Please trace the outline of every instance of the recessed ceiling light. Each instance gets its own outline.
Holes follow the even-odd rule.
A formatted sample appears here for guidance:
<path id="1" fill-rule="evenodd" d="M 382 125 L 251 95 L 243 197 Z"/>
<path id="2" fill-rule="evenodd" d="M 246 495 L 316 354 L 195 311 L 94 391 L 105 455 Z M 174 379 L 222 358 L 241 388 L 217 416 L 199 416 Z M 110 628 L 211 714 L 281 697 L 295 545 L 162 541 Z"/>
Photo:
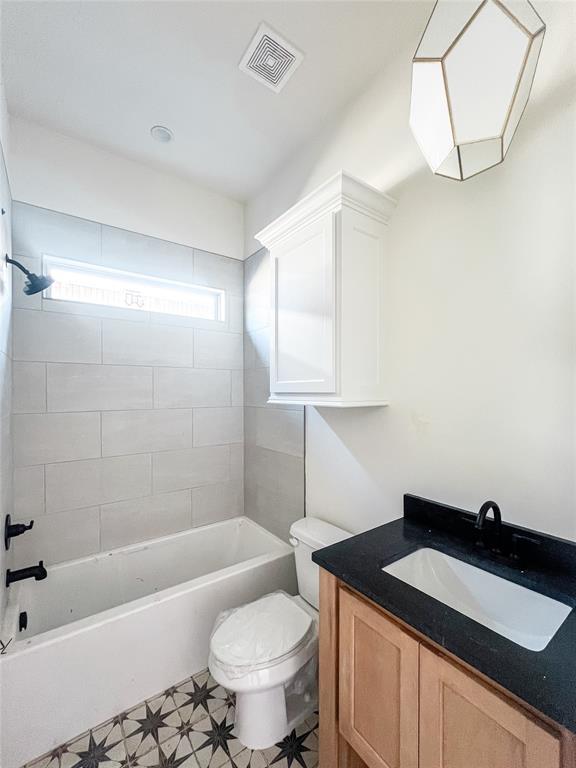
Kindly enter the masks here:
<path id="1" fill-rule="evenodd" d="M 159 125 L 151 127 L 150 132 L 151 136 L 157 141 L 161 143 L 167 143 L 173 140 L 174 136 L 173 132 L 169 128 Z"/>

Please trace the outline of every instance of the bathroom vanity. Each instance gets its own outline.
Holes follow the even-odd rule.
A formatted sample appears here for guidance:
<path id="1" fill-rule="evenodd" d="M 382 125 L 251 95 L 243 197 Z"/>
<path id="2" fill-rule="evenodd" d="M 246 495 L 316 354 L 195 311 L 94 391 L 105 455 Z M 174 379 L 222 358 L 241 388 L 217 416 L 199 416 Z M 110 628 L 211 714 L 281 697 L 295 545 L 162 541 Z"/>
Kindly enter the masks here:
<path id="1" fill-rule="evenodd" d="M 576 768 L 576 547 L 570 543 L 505 524 L 497 531 L 492 520 L 479 537 L 474 515 L 412 496 L 405 496 L 405 517 L 315 553 L 312 559 L 321 566 L 320 631 L 320 768 Z"/>

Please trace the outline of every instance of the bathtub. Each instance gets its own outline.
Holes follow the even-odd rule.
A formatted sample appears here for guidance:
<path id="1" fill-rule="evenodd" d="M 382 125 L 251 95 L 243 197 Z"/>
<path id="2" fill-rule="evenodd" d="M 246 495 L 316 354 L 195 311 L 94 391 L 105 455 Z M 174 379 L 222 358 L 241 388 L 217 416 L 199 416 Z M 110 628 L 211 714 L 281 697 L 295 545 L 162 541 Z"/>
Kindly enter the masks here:
<path id="1" fill-rule="evenodd" d="M 295 595 L 297 587 L 292 547 L 247 518 L 238 518 L 51 567 L 46 580 L 39 582 L 26 581 L 11 586 L 0 640 L 5 644 L 12 639 L 0 661 L 0 768 L 16 768 L 208 666 L 209 636 L 216 616 L 222 610 L 242 604 L 279 588 Z M 28 615 L 28 629 L 18 632 L 18 620 L 22 610 Z"/>

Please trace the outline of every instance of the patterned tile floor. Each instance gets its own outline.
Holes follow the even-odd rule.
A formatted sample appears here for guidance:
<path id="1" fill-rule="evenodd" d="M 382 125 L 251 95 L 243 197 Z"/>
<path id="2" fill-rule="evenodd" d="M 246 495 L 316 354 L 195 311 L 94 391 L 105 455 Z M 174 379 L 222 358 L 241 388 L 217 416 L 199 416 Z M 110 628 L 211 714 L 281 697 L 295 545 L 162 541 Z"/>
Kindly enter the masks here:
<path id="1" fill-rule="evenodd" d="M 207 670 L 197 675 L 80 736 L 49 754 L 28 764 L 26 768 L 266 768 L 315 768 L 318 763 L 317 717 L 311 718 L 272 748 L 262 751 L 252 751 L 246 748 L 234 737 L 234 698 L 211 678 Z"/>

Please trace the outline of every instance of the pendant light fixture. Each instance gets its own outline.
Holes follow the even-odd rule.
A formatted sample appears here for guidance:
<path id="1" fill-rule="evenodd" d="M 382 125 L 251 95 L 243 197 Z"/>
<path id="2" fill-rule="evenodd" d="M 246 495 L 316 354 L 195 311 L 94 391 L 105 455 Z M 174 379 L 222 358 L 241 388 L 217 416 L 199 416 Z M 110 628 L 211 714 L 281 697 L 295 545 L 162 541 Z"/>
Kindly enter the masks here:
<path id="1" fill-rule="evenodd" d="M 410 123 L 412 131 L 427 162 L 434 173 L 462 181 L 503 162 L 528 100 L 545 32 L 545 25 L 528 0 L 438 0 L 431 15 L 413 60 Z"/>

